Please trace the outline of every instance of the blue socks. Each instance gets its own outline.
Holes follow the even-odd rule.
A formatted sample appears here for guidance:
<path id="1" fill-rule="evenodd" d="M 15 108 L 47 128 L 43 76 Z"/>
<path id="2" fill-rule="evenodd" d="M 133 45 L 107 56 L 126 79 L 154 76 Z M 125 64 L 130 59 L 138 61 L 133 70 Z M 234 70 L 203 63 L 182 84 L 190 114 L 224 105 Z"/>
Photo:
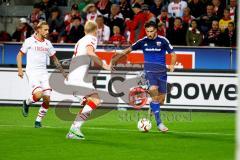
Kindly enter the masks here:
<path id="1" fill-rule="evenodd" d="M 157 125 L 157 126 L 161 123 L 160 114 L 160 103 L 158 102 L 151 102 L 150 105 L 151 109 L 154 114 Z"/>

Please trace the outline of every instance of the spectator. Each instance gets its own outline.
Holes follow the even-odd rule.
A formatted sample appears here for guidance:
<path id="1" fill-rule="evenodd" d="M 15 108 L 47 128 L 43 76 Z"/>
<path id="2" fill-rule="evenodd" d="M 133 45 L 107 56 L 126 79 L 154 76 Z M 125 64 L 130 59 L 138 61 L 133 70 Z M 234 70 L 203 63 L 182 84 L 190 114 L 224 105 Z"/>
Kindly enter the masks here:
<path id="1" fill-rule="evenodd" d="M 123 15 L 120 13 L 120 9 L 119 5 L 115 4 L 112 4 L 111 8 L 111 12 L 108 14 L 106 14 L 104 15 L 105 19 L 105 24 L 110 27 L 111 34 L 109 35 L 113 35 L 113 26 L 118 26 L 120 29 L 121 33 L 123 33 L 125 28 L 124 23 Z"/>
<path id="2" fill-rule="evenodd" d="M 44 12 L 46 16 L 46 19 L 47 21 L 50 15 L 51 9 L 53 6 L 53 5 L 50 0 L 42 0 L 39 4 L 41 7 L 42 12 L 43 10 L 43 14 Z"/>
<path id="3" fill-rule="evenodd" d="M 188 3 L 188 7 L 189 7 L 191 11 L 191 15 L 195 17 L 196 18 L 197 18 L 204 14 L 205 13 L 205 9 L 206 7 L 202 1 L 200 0 L 192 0 Z"/>
<path id="4" fill-rule="evenodd" d="M 78 11 L 78 5 L 77 4 L 73 4 L 71 8 L 71 9 L 70 13 L 67 13 L 64 18 L 65 27 L 66 26 L 67 26 L 71 24 L 72 23 L 72 19 L 75 17 L 77 17 L 81 18 L 80 13 Z"/>
<path id="5" fill-rule="evenodd" d="M 198 46 L 202 44 L 203 37 L 199 30 L 197 28 L 197 21 L 195 20 L 193 20 L 191 21 L 191 25 L 188 29 L 186 35 L 186 41 L 188 46 Z"/>
<path id="6" fill-rule="evenodd" d="M 212 3 L 214 7 L 214 12 L 215 16 L 217 16 L 219 20 L 221 17 L 223 17 L 224 7 L 225 9 L 225 3 L 224 5 L 223 1 L 219 0 L 212 0 Z"/>
<path id="7" fill-rule="evenodd" d="M 130 43 L 133 43 L 142 38 L 145 36 L 145 30 L 144 25 L 146 21 L 145 15 L 144 14 L 142 10 L 141 9 L 141 5 L 137 3 L 132 6 L 132 7 L 134 14 L 135 14 L 133 20 L 128 20 L 125 22 L 128 29 L 129 29 L 130 33 Z"/>
<path id="8" fill-rule="evenodd" d="M 98 0 L 95 4 L 95 5 L 99 12 L 103 15 L 110 13 L 110 10 L 112 3 L 110 0 Z"/>
<path id="9" fill-rule="evenodd" d="M 233 22 L 229 22 L 228 25 L 228 26 L 222 34 L 221 37 L 221 42 L 222 46 L 229 47 L 236 47 L 236 40 L 237 42 L 236 30 L 235 26 Z"/>
<path id="10" fill-rule="evenodd" d="M 104 23 L 104 17 L 102 15 L 98 15 L 96 21 L 96 22 L 98 26 L 97 32 L 97 36 L 98 44 L 103 44 L 109 41 L 110 35 L 110 28 L 106 25 Z"/>
<path id="11" fill-rule="evenodd" d="M 183 39 L 180 37 L 186 37 L 186 30 L 183 28 L 182 23 L 182 19 L 180 17 L 176 17 L 174 21 L 174 26 L 168 29 L 167 32 L 167 37 L 169 40 L 171 44 L 176 45 L 186 45 L 185 38 Z"/>
<path id="12" fill-rule="evenodd" d="M 78 40 L 82 38 L 85 34 L 84 33 L 84 28 L 81 24 L 81 18 L 77 17 L 73 17 L 72 22 L 72 24 L 68 26 L 71 26 L 70 31 L 69 29 L 65 29 L 63 33 L 62 34 L 60 42 L 61 40 L 61 42 L 72 43 L 77 43 Z"/>
<path id="13" fill-rule="evenodd" d="M 49 33 L 50 40 L 51 42 L 56 43 L 58 40 L 59 34 L 62 30 L 64 26 L 63 18 L 61 17 L 60 12 L 58 9 L 59 8 L 52 8 L 51 14 L 48 20 L 49 30 L 50 35 Z"/>
<path id="14" fill-rule="evenodd" d="M 122 44 L 126 43 L 126 39 L 122 34 L 121 36 L 120 29 L 118 26 L 114 26 L 113 29 L 113 31 L 114 35 L 110 37 L 109 42 L 114 44 L 118 46 Z"/>
<path id="15" fill-rule="evenodd" d="M 230 22 L 234 22 L 233 21 L 230 16 L 230 10 L 228 9 L 224 9 L 224 15 L 222 19 L 220 19 L 219 23 L 219 27 L 222 32 L 224 32 L 227 27 L 228 27 L 228 23 Z"/>
<path id="16" fill-rule="evenodd" d="M 8 32 L 4 31 L 0 31 L 0 42 L 4 42 L 11 41 L 11 36 Z"/>
<path id="17" fill-rule="evenodd" d="M 187 7 L 187 3 L 185 1 L 181 0 L 173 0 L 168 6 L 168 13 L 169 13 L 171 17 L 182 17 L 183 13 L 183 9 Z"/>
<path id="18" fill-rule="evenodd" d="M 213 20 L 212 23 L 212 28 L 208 31 L 206 39 L 206 44 L 210 46 L 220 46 L 221 37 L 220 36 L 221 32 L 219 28 L 219 24 L 217 20 Z"/>
<path id="19" fill-rule="evenodd" d="M 37 28 L 37 26 L 39 22 L 40 21 L 36 20 L 32 22 L 32 27 L 35 32 Z"/>
<path id="20" fill-rule="evenodd" d="M 166 37 L 166 27 L 164 23 L 163 22 L 159 22 L 158 25 L 157 31 L 158 35 Z"/>
<path id="21" fill-rule="evenodd" d="M 230 7 L 229 5 L 230 11 L 230 16 L 233 21 L 237 20 L 236 19 L 235 16 L 237 13 L 237 5 L 236 0 L 230 0 Z"/>
<path id="22" fill-rule="evenodd" d="M 149 10 L 150 8 L 150 10 L 156 17 L 160 15 L 161 14 L 161 10 L 164 5 L 163 2 L 165 0 L 154 0 L 154 4 L 151 6 L 150 6 Z"/>
<path id="23" fill-rule="evenodd" d="M 168 16 L 168 12 L 167 8 L 163 7 L 161 11 L 161 14 L 157 17 L 157 21 L 161 23 L 163 23 L 167 30 L 170 26 L 170 23 L 172 26 L 174 19 Z"/>
<path id="24" fill-rule="evenodd" d="M 154 14 L 149 10 L 149 6 L 146 4 L 144 4 L 144 6 L 143 4 L 141 8 L 142 10 L 145 15 L 146 21 L 149 21 L 147 22 L 152 21 L 156 23 L 156 18 Z"/>
<path id="25" fill-rule="evenodd" d="M 192 20 L 196 18 L 194 17 L 190 14 L 191 12 L 190 13 L 190 9 L 191 8 L 187 7 L 185 8 L 184 9 L 182 18 L 183 24 L 183 26 L 186 28 L 188 28 Z"/>
<path id="26" fill-rule="evenodd" d="M 86 21 L 90 20 L 95 21 L 96 21 L 97 16 L 100 15 L 100 12 L 99 12 L 94 4 L 89 4 L 82 10 L 87 13 L 86 17 Z"/>
<path id="27" fill-rule="evenodd" d="M 44 20 L 45 22 L 46 18 L 45 12 L 44 14 L 41 10 L 41 5 L 39 3 L 35 3 L 33 7 L 33 9 L 31 13 L 28 17 L 30 24 L 33 25 L 33 22 L 38 21 L 38 22 Z"/>
<path id="28" fill-rule="evenodd" d="M 207 34 L 207 33 L 210 29 L 212 25 L 212 21 L 214 20 L 218 20 L 218 17 L 214 15 L 214 9 L 213 5 L 209 4 L 208 6 L 207 4 L 206 10 L 206 14 L 203 15 L 199 18 L 200 26 L 201 31 L 205 34 L 203 35 Z"/>
<path id="29" fill-rule="evenodd" d="M 120 12 L 121 12 L 125 20 L 127 18 L 132 19 L 134 15 L 133 10 L 132 12 L 131 6 L 128 0 L 120 0 L 119 4 L 120 8 Z"/>
<path id="30" fill-rule="evenodd" d="M 23 42 L 26 38 L 30 37 L 33 33 L 34 32 L 31 26 L 27 23 L 27 19 L 25 18 L 20 18 L 20 22 L 18 26 L 17 27 L 16 31 L 14 32 L 12 36 L 12 40 L 18 42 Z"/>

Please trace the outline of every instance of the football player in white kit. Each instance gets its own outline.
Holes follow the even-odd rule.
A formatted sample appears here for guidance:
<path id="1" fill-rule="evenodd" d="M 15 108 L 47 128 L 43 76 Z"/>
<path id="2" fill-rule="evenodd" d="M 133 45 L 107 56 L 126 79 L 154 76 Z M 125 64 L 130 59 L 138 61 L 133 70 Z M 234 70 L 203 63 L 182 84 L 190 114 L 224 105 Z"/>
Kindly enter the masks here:
<path id="1" fill-rule="evenodd" d="M 56 52 L 53 47 L 50 41 L 46 39 L 48 35 L 49 31 L 49 27 L 47 22 L 43 21 L 37 25 L 35 34 L 25 40 L 17 56 L 18 76 L 23 79 L 22 58 L 25 54 L 27 57 L 26 74 L 28 81 L 30 87 L 32 92 L 32 95 L 23 101 L 23 107 L 22 112 L 24 117 L 28 117 L 29 107 L 32 103 L 38 102 L 42 97 L 43 101 L 39 110 L 35 123 L 35 128 L 41 128 L 41 122 L 43 118 L 46 114 L 49 107 L 50 98 L 51 90 L 52 90 L 49 85 L 49 78 L 47 68 L 46 69 L 48 57 L 50 58 L 66 79 L 67 75 L 63 69 L 56 56 L 55 55 Z"/>
<path id="2" fill-rule="evenodd" d="M 111 70 L 111 66 L 104 63 L 95 53 L 95 52 L 97 45 L 97 26 L 96 22 L 92 21 L 87 21 L 84 27 L 85 35 L 85 36 L 76 43 L 75 48 L 74 54 L 71 62 L 70 69 L 68 77 L 68 81 L 65 82 L 65 84 L 70 85 L 79 86 L 83 86 L 88 89 L 83 94 L 87 95 L 83 109 L 78 113 L 66 137 L 70 139 L 84 139 L 84 135 L 82 133 L 80 129 L 82 125 L 87 119 L 92 111 L 97 108 L 101 101 L 99 96 L 97 92 L 92 84 L 92 82 L 89 83 L 85 81 L 85 80 L 88 75 L 88 71 L 89 65 L 91 61 L 92 60 L 106 70 Z M 71 71 L 71 65 L 76 65 L 79 61 L 83 61 L 84 64 L 77 66 L 77 68 Z"/>

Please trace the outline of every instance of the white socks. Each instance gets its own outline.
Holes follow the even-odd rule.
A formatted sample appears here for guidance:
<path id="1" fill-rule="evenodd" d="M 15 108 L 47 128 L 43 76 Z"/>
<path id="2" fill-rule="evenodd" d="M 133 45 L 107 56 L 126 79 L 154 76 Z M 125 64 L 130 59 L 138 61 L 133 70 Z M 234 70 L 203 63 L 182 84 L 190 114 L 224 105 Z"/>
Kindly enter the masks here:
<path id="1" fill-rule="evenodd" d="M 76 117 L 74 122 L 73 123 L 71 127 L 71 129 L 74 128 L 80 129 L 83 124 L 87 119 L 90 115 L 93 110 L 89 105 L 85 105 L 81 112 L 78 113 Z"/>
<path id="2" fill-rule="evenodd" d="M 41 122 L 44 117 L 46 114 L 48 110 L 49 109 L 47 109 L 42 106 L 41 106 L 39 110 L 38 115 L 36 119 L 37 122 Z"/>

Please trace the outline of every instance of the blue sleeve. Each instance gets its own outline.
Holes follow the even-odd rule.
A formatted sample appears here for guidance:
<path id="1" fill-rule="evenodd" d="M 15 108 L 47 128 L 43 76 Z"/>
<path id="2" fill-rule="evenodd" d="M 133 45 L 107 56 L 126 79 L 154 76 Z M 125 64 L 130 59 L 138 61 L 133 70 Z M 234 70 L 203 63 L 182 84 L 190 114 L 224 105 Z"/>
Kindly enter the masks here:
<path id="1" fill-rule="evenodd" d="M 137 50 L 142 49 L 142 40 L 139 40 L 133 44 L 131 48 L 133 49 L 131 50 Z"/>
<path id="2" fill-rule="evenodd" d="M 168 39 L 164 38 L 165 40 L 165 48 L 168 53 L 173 53 L 174 51 L 173 47 L 170 43 Z"/>

